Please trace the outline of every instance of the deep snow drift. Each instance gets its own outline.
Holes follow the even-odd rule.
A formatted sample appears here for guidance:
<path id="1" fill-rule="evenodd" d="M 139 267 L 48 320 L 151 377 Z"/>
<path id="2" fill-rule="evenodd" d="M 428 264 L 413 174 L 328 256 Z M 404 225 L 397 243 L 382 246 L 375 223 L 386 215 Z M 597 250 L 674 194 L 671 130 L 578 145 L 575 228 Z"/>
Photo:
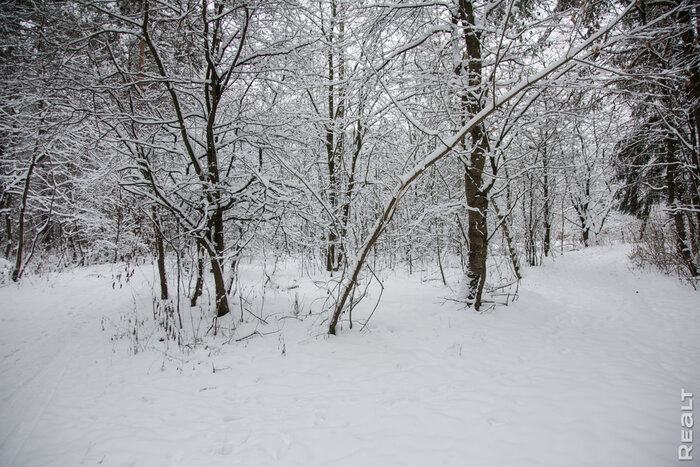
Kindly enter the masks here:
<path id="1" fill-rule="evenodd" d="M 112 288 L 113 271 L 107 266 L 79 270 L 2 287 L 0 296 L 0 466 L 44 466 L 220 466 L 657 466 L 676 465 L 680 433 L 681 387 L 700 396 L 700 295 L 689 287 L 658 273 L 630 270 L 623 246 L 570 253 L 539 268 L 526 269 L 517 302 L 481 315 L 444 299 L 451 292 L 435 282 L 423 283 L 418 276 L 388 278 L 383 299 L 366 331 L 344 329 L 338 337 L 326 338 L 318 318 L 294 319 L 279 297 L 266 305 L 268 325 L 259 330 L 280 332 L 234 341 L 250 333 L 250 328 L 224 338 L 207 338 L 207 345 L 186 353 L 158 341 L 156 334 L 133 337 L 131 319 L 152 319 L 147 278 L 139 273 L 127 284 Z M 289 298 L 297 294 L 302 307 L 312 304 L 314 288 L 286 288 L 297 283 L 290 274 L 276 279 Z"/>

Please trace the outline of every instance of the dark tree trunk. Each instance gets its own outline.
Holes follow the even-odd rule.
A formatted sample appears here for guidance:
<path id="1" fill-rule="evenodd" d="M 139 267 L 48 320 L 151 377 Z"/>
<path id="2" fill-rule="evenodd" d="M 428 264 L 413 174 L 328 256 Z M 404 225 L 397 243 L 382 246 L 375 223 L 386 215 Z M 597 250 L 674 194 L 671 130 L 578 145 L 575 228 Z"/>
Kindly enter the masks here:
<path id="1" fill-rule="evenodd" d="M 345 110 L 345 86 L 343 82 L 345 75 L 343 51 L 342 50 L 344 38 L 344 22 L 338 11 L 336 2 L 332 1 L 331 6 L 330 30 L 324 33 L 329 46 L 327 58 L 329 84 L 327 89 L 328 95 L 328 122 L 325 126 L 327 162 L 329 178 L 328 199 L 332 217 L 327 236 L 328 245 L 326 251 L 326 270 L 330 272 L 338 271 L 343 260 L 342 242 L 345 228 L 336 221 L 339 213 L 340 196 L 342 192 L 340 170 L 343 165 L 342 159 L 343 155 L 345 138 L 344 126 Z M 338 85 L 335 81 L 336 73 L 336 56 L 338 60 L 337 67 L 337 73 Z M 337 93 L 338 99 L 337 104 L 335 98 Z"/>
<path id="2" fill-rule="evenodd" d="M 585 181 L 583 197 L 576 198 L 572 198 L 572 204 L 577 214 L 581 230 L 581 236 L 584 247 L 589 247 L 589 240 L 591 229 L 591 219 L 590 221 L 591 214 L 590 210 L 591 188 L 590 190 L 591 181 L 590 168 L 588 168 L 587 177 Z"/>
<path id="3" fill-rule="evenodd" d="M 698 10 L 696 5 L 693 18 L 688 8 L 683 9 L 679 14 L 679 22 L 686 28 L 681 35 L 684 46 L 684 58 L 693 65 L 688 69 L 689 75 L 687 83 L 687 90 L 693 104 L 690 114 L 690 122 L 694 135 L 695 148 L 691 155 L 692 159 L 690 170 L 692 172 L 691 181 L 692 192 L 691 197 L 692 204 L 696 211 L 694 216 L 688 215 L 689 226 L 691 233 L 692 249 L 688 252 L 689 260 L 688 265 L 689 269 L 694 276 L 698 275 L 697 267 L 691 258 L 700 251 L 700 217 L 700 195 L 698 188 L 698 181 L 700 174 L 700 65 L 696 59 L 697 53 L 697 45 L 700 38 L 700 28 L 697 21 Z M 676 4 L 681 2 L 676 0 Z M 680 222 L 676 220 L 676 225 Z"/>
<path id="4" fill-rule="evenodd" d="M 16 250 L 15 265 L 11 277 L 14 282 L 18 281 L 21 274 L 23 258 L 24 242 L 25 219 L 29 194 L 33 172 L 40 158 L 38 156 L 38 140 L 33 152 L 31 161 L 26 173 L 22 195 L 18 220 L 17 245 Z"/>
<path id="5" fill-rule="evenodd" d="M 549 195 L 548 159 L 546 146 L 544 147 L 543 156 L 543 196 L 544 198 L 543 203 L 544 231 L 543 248 L 544 256 L 548 256 L 551 250 L 551 213 Z"/>
<path id="6" fill-rule="evenodd" d="M 534 175 L 528 175 L 529 187 L 528 192 L 527 221 L 526 252 L 528 264 L 531 266 L 537 266 L 536 236 L 536 232 L 537 223 L 534 214 Z"/>
<path id="7" fill-rule="evenodd" d="M 698 230 L 694 217 L 690 212 L 686 212 L 686 219 L 688 224 L 689 236 L 689 244 L 691 256 L 692 258 L 700 249 L 698 242 Z"/>
<path id="8" fill-rule="evenodd" d="M 214 277 L 215 285 L 216 307 L 216 317 L 222 317 L 229 313 L 229 308 L 226 291 L 223 266 L 219 258 L 212 258 L 211 260 L 212 272 Z"/>
<path id="9" fill-rule="evenodd" d="M 582 230 L 582 239 L 584 247 L 588 247 L 589 245 L 590 228 L 586 226 Z M 586 223 L 585 219 L 582 219 L 582 223 Z"/>
<path id="10" fill-rule="evenodd" d="M 436 241 L 437 245 L 436 250 L 437 260 L 441 276 L 442 281 L 445 286 L 447 285 L 441 258 L 441 253 L 440 242 L 439 238 L 436 238 Z"/>
<path id="11" fill-rule="evenodd" d="M 479 143 L 473 150 L 471 157 L 471 165 L 466 168 L 465 179 L 465 185 L 466 201 L 469 208 L 467 233 L 469 241 L 469 246 L 467 278 L 468 282 L 467 303 L 479 311 L 481 304 L 481 294 L 485 280 L 487 253 L 488 248 L 487 241 L 488 236 L 486 215 L 488 207 L 487 195 L 481 190 L 483 168 L 485 164 L 485 153 L 486 137 L 480 129 L 472 134 L 472 138 L 480 138 Z"/>
<path id="12" fill-rule="evenodd" d="M 167 300 L 169 295 L 167 281 L 165 265 L 165 256 L 164 239 L 162 231 L 162 225 L 156 211 L 155 206 L 152 211 L 157 257 L 158 270 L 160 283 L 160 295 L 162 300 Z"/>
<path id="13" fill-rule="evenodd" d="M 203 253 L 202 249 L 197 245 L 197 277 L 195 282 L 195 286 L 194 290 L 190 299 L 190 306 L 195 307 L 198 299 L 202 294 L 203 288 L 203 268 L 204 264 Z"/>
<path id="14" fill-rule="evenodd" d="M 694 28 L 690 10 L 686 7 L 678 13 L 678 21 L 686 28 L 680 36 L 684 44 L 684 58 L 693 65 L 688 69 L 689 77 L 687 83 L 687 88 L 688 92 L 694 105 L 692 109 L 692 114 L 695 126 L 696 137 L 700 140 L 700 67 L 696 59 L 697 49 L 698 35 L 700 35 L 700 28 Z M 697 26 L 697 17 L 695 15 L 695 23 Z M 676 3 L 680 4 L 681 0 L 676 0 Z M 697 15 L 697 10 L 694 12 Z"/>
<path id="15" fill-rule="evenodd" d="M 486 191 L 483 186 L 483 174 L 489 146 L 488 140 L 483 123 L 474 127 L 470 133 L 472 146 L 468 163 L 465 163 L 465 193 L 468 216 L 467 234 L 469 243 L 467 274 L 468 287 L 466 301 L 479 311 L 486 272 L 487 246 L 487 217 L 488 201 Z M 458 0 L 458 13 L 453 18 L 453 24 L 462 28 L 465 43 L 467 64 L 468 92 L 464 93 L 462 98 L 463 114 L 463 125 L 470 118 L 484 109 L 481 100 L 482 76 L 481 34 L 476 26 L 472 2 L 468 0 Z M 461 65 L 454 71 L 459 75 L 465 71 Z"/>
<path id="16" fill-rule="evenodd" d="M 6 243 L 4 253 L 5 258 L 9 258 L 12 248 L 12 222 L 11 218 L 9 214 L 9 208 L 11 200 L 8 194 L 4 199 L 4 203 L 8 210 L 5 215 L 5 226 L 7 239 L 6 237 Z"/>
<path id="17" fill-rule="evenodd" d="M 333 272 L 338 270 L 339 261 L 338 252 L 336 248 L 338 239 L 332 226 L 328 232 L 327 239 L 328 244 L 326 251 L 326 271 Z"/>
<path id="18" fill-rule="evenodd" d="M 697 267 L 694 263 L 688 241 L 683 212 L 679 208 L 680 198 L 676 181 L 676 171 L 678 163 L 674 157 L 674 149 L 672 140 L 667 140 L 667 166 L 666 177 L 668 202 L 671 209 L 671 216 L 674 222 L 676 232 L 677 252 L 682 262 L 688 269 L 691 276 L 696 277 L 698 273 Z"/>
<path id="19" fill-rule="evenodd" d="M 121 188 L 119 191 L 119 204 L 116 210 L 116 230 L 115 239 L 114 246 L 115 244 L 113 259 L 113 263 L 117 263 L 119 256 L 119 243 L 121 236 L 121 232 L 123 219 L 122 208 L 121 210 L 122 197 Z"/>
<path id="20" fill-rule="evenodd" d="M 223 261 L 224 249 L 224 241 L 223 214 L 220 209 L 217 209 L 213 216 L 214 253 L 211 257 L 212 272 L 214 277 L 215 284 L 216 306 L 216 316 L 221 317 L 229 313 L 229 308 L 224 273 L 224 265 Z"/>

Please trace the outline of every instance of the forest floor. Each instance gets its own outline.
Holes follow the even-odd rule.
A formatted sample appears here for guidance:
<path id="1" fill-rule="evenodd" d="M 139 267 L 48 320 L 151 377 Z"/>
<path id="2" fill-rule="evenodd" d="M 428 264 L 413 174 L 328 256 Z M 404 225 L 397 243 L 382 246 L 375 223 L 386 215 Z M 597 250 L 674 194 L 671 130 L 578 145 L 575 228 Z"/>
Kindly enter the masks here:
<path id="1" fill-rule="evenodd" d="M 541 267 L 526 269 L 516 302 L 479 314 L 444 299 L 452 293 L 437 281 L 423 282 L 419 275 L 392 274 L 386 281 L 383 299 L 365 331 L 344 329 L 337 337 L 325 337 L 318 315 L 302 320 L 290 317 L 289 304 L 297 297 L 302 316 L 320 292 L 287 272 L 272 278 L 279 293 L 269 293 L 262 318 L 270 324 L 256 329 L 273 334 L 247 336 L 256 328 L 252 322 L 227 335 L 208 338 L 194 350 L 182 351 L 143 324 L 133 336 L 133 320 L 152 321 L 150 264 L 128 281 L 114 277 L 117 266 L 102 266 L 27 278 L 23 284 L 0 287 L 0 465 L 5 466 L 345 466 L 617 466 L 676 466 L 680 439 L 681 388 L 700 398 L 700 293 L 672 278 L 630 268 L 625 246 L 593 248 L 555 258 Z M 186 315 L 185 324 L 202 336 L 208 324 L 195 323 Z M 375 290 L 365 306 L 369 313 L 377 296 Z"/>

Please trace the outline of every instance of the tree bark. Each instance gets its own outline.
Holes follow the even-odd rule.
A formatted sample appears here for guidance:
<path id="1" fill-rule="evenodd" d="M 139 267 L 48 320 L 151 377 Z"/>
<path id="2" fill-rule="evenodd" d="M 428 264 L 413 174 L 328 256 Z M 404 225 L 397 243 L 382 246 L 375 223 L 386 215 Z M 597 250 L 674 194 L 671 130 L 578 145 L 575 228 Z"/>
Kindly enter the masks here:
<path id="1" fill-rule="evenodd" d="M 487 218 L 488 200 L 483 178 L 484 169 L 489 146 L 488 138 L 483 123 L 475 126 L 470 132 L 472 146 L 469 160 L 465 167 L 465 193 L 468 216 L 467 234 L 469 242 L 469 249 L 467 271 L 468 290 L 466 300 L 468 305 L 473 305 L 477 311 L 481 305 L 481 297 L 486 274 L 486 264 L 488 245 Z M 468 0 L 458 0 L 458 12 L 452 23 L 462 28 L 466 51 L 468 87 L 462 98 L 463 111 L 463 124 L 469 119 L 483 110 L 482 97 L 482 69 L 481 34 L 477 28 L 472 2 Z M 462 64 L 455 70 L 458 75 L 462 73 Z"/>
<path id="2" fill-rule="evenodd" d="M 688 69 L 689 77 L 686 84 L 690 100 L 693 104 L 689 117 L 694 145 L 694 149 L 691 156 L 692 160 L 690 165 L 692 190 L 691 199 L 695 212 L 694 216 L 688 215 L 691 240 L 690 255 L 696 257 L 700 252 L 700 192 L 699 188 L 700 172 L 700 62 L 697 58 L 697 45 L 700 38 L 700 27 L 697 20 L 699 11 L 696 4 L 694 13 L 695 18 L 691 18 L 691 12 L 687 7 L 679 12 L 679 23 L 686 27 L 681 36 L 684 46 L 683 54 L 685 59 L 690 65 Z M 676 4 L 680 4 L 681 0 L 676 0 Z M 695 269 L 697 274 L 697 266 L 693 265 Z"/>
<path id="3" fill-rule="evenodd" d="M 153 207 L 152 212 L 154 227 L 155 240 L 157 256 L 158 271 L 159 275 L 161 300 L 167 300 L 169 295 L 167 281 L 165 265 L 165 256 L 164 239 L 161 227 L 161 223 L 155 207 Z"/>
<path id="4" fill-rule="evenodd" d="M 467 270 L 468 290 L 466 299 L 468 304 L 473 306 L 478 311 L 481 305 L 481 297 L 486 274 L 486 265 L 488 245 L 487 216 L 488 202 L 486 194 L 482 189 L 483 179 L 482 175 L 485 162 L 485 155 L 486 135 L 482 135 L 480 129 L 472 133 L 472 138 L 478 137 L 481 141 L 473 151 L 471 155 L 471 165 L 465 169 L 465 185 L 466 201 L 468 208 L 468 222 L 467 233 L 469 241 L 469 249 Z"/>
<path id="5" fill-rule="evenodd" d="M 548 159 L 546 145 L 543 149 L 543 198 L 544 196 L 543 205 L 544 229 L 543 250 L 545 257 L 548 256 L 551 250 L 551 214 L 549 194 L 549 186 Z"/>
<path id="6" fill-rule="evenodd" d="M 672 140 L 667 140 L 667 164 L 666 177 L 668 202 L 671 210 L 670 214 L 674 222 L 676 234 L 676 246 L 678 254 L 683 264 L 687 267 L 689 272 L 692 277 L 698 276 L 698 271 L 697 267 L 694 263 L 688 241 L 683 212 L 679 208 L 680 199 L 676 182 L 676 171 L 678 163 L 675 159 L 674 154 L 674 146 Z"/>
<path id="7" fill-rule="evenodd" d="M 190 306 L 195 307 L 198 299 L 202 294 L 203 288 L 203 268 L 204 264 L 203 255 L 203 250 L 197 245 L 197 277 L 195 282 L 195 286 L 194 290 L 190 299 Z"/>
<path id="8" fill-rule="evenodd" d="M 22 195 L 18 220 L 17 245 L 16 249 L 15 264 L 11 277 L 14 282 L 18 282 L 22 267 L 24 244 L 25 219 L 32 175 L 36 166 L 43 157 L 43 154 L 39 157 L 39 137 L 35 145 L 30 163 L 25 176 L 24 185 Z"/>
<path id="9" fill-rule="evenodd" d="M 223 220 L 223 214 L 220 209 L 217 209 L 213 216 L 214 251 L 211 260 L 212 268 L 215 284 L 216 306 L 216 316 L 221 317 L 229 313 L 229 307 L 225 282 L 224 271 L 224 260 L 223 258 L 225 250 Z"/>
<path id="10" fill-rule="evenodd" d="M 5 258 L 9 258 L 12 248 L 12 221 L 9 212 L 9 207 L 11 203 L 10 195 L 7 195 L 4 199 L 4 203 L 8 210 L 5 214 L 5 228 L 7 237 L 6 242 L 4 253 Z"/>
<path id="11" fill-rule="evenodd" d="M 223 267 L 221 260 L 218 258 L 212 258 L 211 260 L 212 272 L 214 277 L 215 285 L 216 307 L 216 317 L 222 317 L 229 313 L 229 307 L 226 292 Z"/>
<path id="12" fill-rule="evenodd" d="M 517 253 L 513 245 L 512 237 L 510 233 L 510 229 L 508 225 L 506 217 L 500 214 L 498 206 L 494 199 L 490 205 L 492 205 L 504 234 L 514 272 L 518 280 L 522 279 L 520 271 L 519 259 L 518 258 Z"/>
<path id="13" fill-rule="evenodd" d="M 328 200 L 332 216 L 338 215 L 339 198 L 341 191 L 341 177 L 342 159 L 344 150 L 345 134 L 344 123 L 346 102 L 345 89 L 345 66 L 343 53 L 344 29 L 344 20 L 335 1 L 331 1 L 331 10 L 330 29 L 326 35 L 329 47 L 327 56 L 328 74 L 329 85 L 327 89 L 328 105 L 328 122 L 325 126 L 327 164 L 329 177 Z M 338 271 L 343 258 L 342 244 L 344 235 L 343 226 L 338 225 L 337 219 L 331 219 L 327 234 L 326 265 L 326 270 L 330 272 Z M 338 83 L 335 82 L 336 70 L 335 59 L 337 55 L 338 62 L 337 67 Z M 338 98 L 337 104 L 335 99 L 336 91 Z M 336 25 L 338 30 L 336 34 Z"/>

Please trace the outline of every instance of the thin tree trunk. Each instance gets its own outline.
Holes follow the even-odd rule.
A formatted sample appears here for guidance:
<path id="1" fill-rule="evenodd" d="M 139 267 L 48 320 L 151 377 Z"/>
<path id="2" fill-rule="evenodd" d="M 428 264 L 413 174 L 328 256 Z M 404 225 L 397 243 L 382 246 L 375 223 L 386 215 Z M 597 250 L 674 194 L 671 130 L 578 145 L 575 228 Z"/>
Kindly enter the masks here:
<path id="1" fill-rule="evenodd" d="M 116 214 L 117 219 L 116 232 L 114 246 L 115 244 L 113 259 L 113 263 L 117 262 L 119 255 L 119 247 L 118 247 L 121 235 L 121 231 L 123 219 L 122 210 L 121 211 L 122 194 L 120 189 L 119 191 L 119 203 Z"/>
<path id="2" fill-rule="evenodd" d="M 543 248 L 544 256 L 548 256 L 551 249 L 551 215 L 550 211 L 549 188 L 548 165 L 548 159 L 546 145 L 543 149 L 543 194 L 544 198 L 543 203 L 544 231 Z"/>
<path id="3" fill-rule="evenodd" d="M 162 231 L 162 226 L 155 207 L 153 207 L 152 210 L 157 258 L 158 270 L 160 283 L 161 299 L 166 301 L 169 297 L 165 265 L 165 256 L 164 239 Z"/>
<path id="4" fill-rule="evenodd" d="M 8 195 L 4 200 L 6 206 L 8 210 L 5 214 L 5 223 L 6 235 L 7 235 L 5 248 L 4 253 L 5 258 L 9 258 L 12 248 L 12 221 L 9 212 L 10 203 L 11 203 L 10 195 Z"/>
<path id="5" fill-rule="evenodd" d="M 441 251 L 439 238 L 436 237 L 437 251 L 436 251 L 438 263 L 442 281 L 445 286 L 447 285 L 441 258 Z"/>
<path id="6" fill-rule="evenodd" d="M 223 266 L 219 258 L 212 258 L 211 260 L 212 272 L 214 277 L 215 285 L 216 307 L 216 317 L 222 317 L 230 312 L 226 293 Z"/>
<path id="7" fill-rule="evenodd" d="M 564 253 L 565 229 L 565 208 L 566 194 L 568 191 L 568 180 L 565 176 L 566 187 L 561 198 L 561 235 L 560 250 L 560 254 L 563 255 Z"/>
<path id="8" fill-rule="evenodd" d="M 345 137 L 343 125 L 344 125 L 346 99 L 344 79 L 345 75 L 345 68 L 343 52 L 344 30 L 344 21 L 335 1 L 331 1 L 331 10 L 330 29 L 326 35 L 329 48 L 327 58 L 329 84 L 327 89 L 328 95 L 328 116 L 329 120 L 326 126 L 326 147 L 329 178 L 328 199 L 332 217 L 338 214 L 339 197 L 341 192 L 341 180 L 339 171 L 342 166 L 342 161 Z M 327 233 L 328 245 L 326 252 L 326 270 L 330 272 L 338 271 L 343 260 L 342 244 L 344 239 L 338 237 L 344 235 L 343 228 L 334 219 L 330 219 L 331 224 Z M 337 55 L 338 61 L 338 84 L 335 83 L 335 59 Z M 336 91 L 338 95 L 338 101 L 336 106 L 335 95 Z M 336 42 L 339 49 L 336 52 Z M 336 36 L 336 25 L 338 29 Z"/>
<path id="9" fill-rule="evenodd" d="M 498 207 L 493 199 L 491 204 L 493 207 L 500 224 L 503 231 L 506 242 L 509 252 L 509 254 L 516 278 L 519 280 L 522 278 L 520 272 L 520 267 L 518 258 L 517 253 L 514 248 L 509 226 L 508 227 L 507 219 L 502 215 L 501 215 Z"/>
<path id="10" fill-rule="evenodd" d="M 467 272 L 468 290 L 466 299 L 468 304 L 473 305 L 477 312 L 481 305 L 481 293 L 486 274 L 486 263 L 488 246 L 487 241 L 488 236 L 486 214 L 488 207 L 487 198 L 481 189 L 482 179 L 481 175 L 485 160 L 485 156 L 480 148 L 476 148 L 472 154 L 472 165 L 466 169 L 465 178 L 465 187 L 467 206 L 469 207 L 467 233 L 469 241 L 469 248 Z"/>
<path id="11" fill-rule="evenodd" d="M 224 263 L 223 263 L 224 247 L 223 214 L 219 208 L 213 216 L 214 243 L 215 249 L 214 254 L 211 259 L 212 268 L 215 284 L 216 306 L 216 316 L 221 317 L 229 313 L 229 308 L 224 273 Z"/>
<path id="12" fill-rule="evenodd" d="M 698 230 L 696 225 L 694 221 L 694 217 L 690 212 L 686 212 L 686 219 L 688 224 L 689 236 L 689 243 L 691 259 L 699 250 L 700 252 L 700 248 L 698 245 Z"/>
<path id="13" fill-rule="evenodd" d="M 678 190 L 676 184 L 676 167 L 677 163 L 674 159 L 674 150 L 672 140 L 667 140 L 667 153 L 668 155 L 666 176 L 668 201 L 671 208 L 671 216 L 674 222 L 676 232 L 677 252 L 683 263 L 687 267 L 689 272 L 692 277 L 698 276 L 698 272 L 697 267 L 694 263 L 688 242 L 683 213 L 679 208 L 680 198 L 678 195 Z"/>
<path id="14" fill-rule="evenodd" d="M 202 295 L 203 289 L 203 265 L 204 267 L 203 251 L 201 247 L 197 246 L 197 277 L 195 282 L 195 286 L 194 290 L 190 299 L 190 306 L 192 307 L 196 306 L 198 298 Z"/>
<path id="15" fill-rule="evenodd" d="M 590 228 L 586 226 L 582 229 L 582 239 L 584 247 L 588 247 L 589 245 Z M 585 225 L 586 221 L 585 219 L 581 219 L 581 222 Z"/>
<path id="16" fill-rule="evenodd" d="M 529 187 L 528 192 L 529 194 L 528 199 L 527 226 L 526 251 L 528 263 L 531 266 L 537 266 L 536 244 L 535 239 L 536 234 L 535 232 L 537 224 L 534 214 L 534 198 L 533 175 L 528 175 Z"/>
<path id="17" fill-rule="evenodd" d="M 18 281 L 22 267 L 24 244 L 25 219 L 32 176 L 35 168 L 41 158 L 38 154 L 39 148 L 39 140 L 38 138 L 33 151 L 31 161 L 26 173 L 20 207 L 18 222 L 17 245 L 16 250 L 15 265 L 11 277 L 14 282 Z"/>

